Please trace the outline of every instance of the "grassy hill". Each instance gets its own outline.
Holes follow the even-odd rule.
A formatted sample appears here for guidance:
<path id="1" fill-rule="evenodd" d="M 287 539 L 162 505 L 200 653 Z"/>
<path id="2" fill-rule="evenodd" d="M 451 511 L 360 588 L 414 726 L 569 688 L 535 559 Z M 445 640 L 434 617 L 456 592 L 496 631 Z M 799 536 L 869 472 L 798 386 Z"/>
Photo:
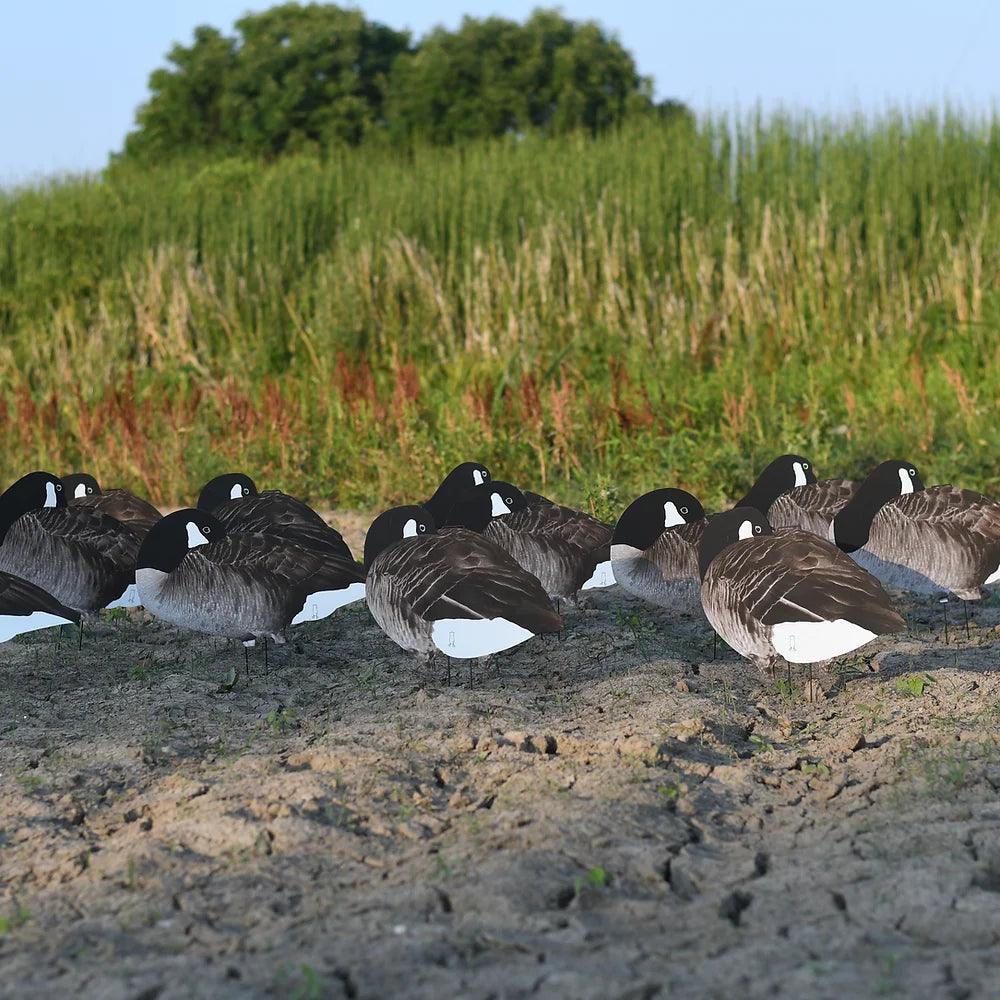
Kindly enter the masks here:
<path id="1" fill-rule="evenodd" d="M 72 179 L 0 196 L 0 416 L 0 478 L 6 483 L 31 468 L 88 469 L 110 485 L 131 485 L 163 503 L 189 502 L 207 477 L 234 466 L 321 504 L 377 506 L 425 495 L 450 464 L 475 456 L 509 478 L 615 514 L 633 495 L 657 485 L 685 485 L 712 506 L 733 495 L 779 450 L 802 450 L 824 474 L 857 474 L 883 457 L 911 457 L 929 482 L 952 480 L 1000 494 L 1000 122 L 952 115 L 852 120 L 782 119 L 704 122 L 697 132 L 652 123 L 600 138 L 518 139 L 454 150 L 363 150 L 261 163 L 234 161 L 177 164 L 141 173 L 114 166 L 100 179 Z"/>

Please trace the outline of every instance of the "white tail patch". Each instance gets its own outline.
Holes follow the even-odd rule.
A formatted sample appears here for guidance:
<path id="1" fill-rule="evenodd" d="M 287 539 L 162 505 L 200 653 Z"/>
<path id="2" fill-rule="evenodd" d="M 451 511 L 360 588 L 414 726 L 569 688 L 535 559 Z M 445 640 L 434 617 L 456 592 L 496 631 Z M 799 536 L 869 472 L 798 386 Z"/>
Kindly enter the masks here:
<path id="1" fill-rule="evenodd" d="M 794 487 L 798 487 L 807 485 L 807 479 L 803 465 L 801 462 L 793 462 L 794 476 Z"/>
<path id="2" fill-rule="evenodd" d="M 291 624 L 298 624 L 302 622 L 319 620 L 328 616 L 341 607 L 365 598 L 365 583 L 353 583 L 342 589 L 321 591 L 310 594 L 306 599 L 301 610 L 292 619 Z"/>
<path id="3" fill-rule="evenodd" d="M 807 622 L 785 622 L 774 625 L 771 630 L 771 640 L 777 652 L 787 660 L 794 663 L 812 663 L 846 654 L 876 638 L 876 634 L 845 619 L 838 619 L 831 621 Z"/>
<path id="4" fill-rule="evenodd" d="M 995 570 L 984 580 L 982 585 L 985 586 L 1000 582 L 1000 565 L 996 570 Z"/>
<path id="5" fill-rule="evenodd" d="M 120 597 L 106 606 L 108 609 L 136 607 L 142 604 L 137 584 L 133 583 L 128 586 Z"/>
<path id="6" fill-rule="evenodd" d="M 27 615 L 0 615 L 0 642 L 4 642 L 20 634 L 42 629 L 66 624 L 70 624 L 69 620 L 56 615 L 41 611 L 37 611 Z"/>
<path id="7" fill-rule="evenodd" d="M 442 652 L 453 658 L 472 658 L 484 656 L 510 648 L 533 637 L 534 633 L 503 618 L 489 619 L 441 619 L 433 623 L 431 637 L 436 647 Z"/>
<path id="8" fill-rule="evenodd" d="M 607 560 L 598 564 L 590 578 L 581 586 L 581 590 L 600 588 L 611 586 L 616 583 L 611 561 Z"/>
<path id="9" fill-rule="evenodd" d="M 678 510 L 674 502 L 668 500 L 664 505 L 664 528 L 668 528 L 684 524 L 685 520 Z"/>

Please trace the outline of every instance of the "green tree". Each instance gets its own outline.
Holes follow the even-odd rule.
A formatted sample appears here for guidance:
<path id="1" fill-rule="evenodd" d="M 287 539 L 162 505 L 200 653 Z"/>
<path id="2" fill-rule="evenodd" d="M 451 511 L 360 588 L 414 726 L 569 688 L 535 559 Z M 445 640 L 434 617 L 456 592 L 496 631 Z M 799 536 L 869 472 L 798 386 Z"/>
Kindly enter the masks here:
<path id="1" fill-rule="evenodd" d="M 557 10 L 537 9 L 523 25 L 496 16 L 483 20 L 467 17 L 455 33 L 439 27 L 423 40 L 416 51 L 398 58 L 391 73 L 386 111 L 389 127 L 395 134 L 447 144 L 464 138 L 494 136 L 535 127 L 556 132 L 584 127 L 596 132 L 635 113 L 651 111 L 651 81 L 639 75 L 631 54 L 593 22 L 574 23 Z"/>
<path id="2" fill-rule="evenodd" d="M 237 151 L 269 157 L 307 144 L 358 143 L 382 119 L 386 80 L 395 57 L 409 49 L 409 35 L 366 20 L 360 12 L 331 5 L 287 3 L 258 14 L 250 14 L 235 23 L 236 37 L 223 37 L 214 27 L 198 27 L 191 47 L 175 45 L 167 57 L 173 68 L 158 68 L 150 77 L 151 98 L 137 111 L 137 129 L 126 138 L 124 158 L 147 160 L 197 150 Z"/>
<path id="3" fill-rule="evenodd" d="M 189 48 L 175 43 L 167 57 L 173 68 L 162 67 L 153 71 L 149 79 L 150 98 L 136 113 L 137 129 L 126 137 L 123 156 L 128 159 L 150 159 L 165 154 L 174 154 L 223 146 L 230 140 L 223 119 L 223 102 L 228 80 L 235 66 L 237 40 L 223 37 L 219 31 L 209 26 L 195 28 L 194 42 Z"/>

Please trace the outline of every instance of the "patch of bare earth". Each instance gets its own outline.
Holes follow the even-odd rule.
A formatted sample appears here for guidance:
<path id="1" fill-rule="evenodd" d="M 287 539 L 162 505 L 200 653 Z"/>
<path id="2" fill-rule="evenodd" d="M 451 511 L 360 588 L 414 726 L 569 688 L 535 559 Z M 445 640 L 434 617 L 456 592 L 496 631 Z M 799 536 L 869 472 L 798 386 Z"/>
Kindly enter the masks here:
<path id="1" fill-rule="evenodd" d="M 807 701 L 808 674 L 797 672 L 780 689 L 724 648 L 714 660 L 711 633 L 702 621 L 673 622 L 615 588 L 568 615 L 563 637 L 536 640 L 483 665 L 439 662 L 425 671 L 385 639 L 362 604 L 296 629 L 283 649 L 251 650 L 251 673 L 224 691 L 229 668 L 243 668 L 243 647 L 168 628 L 139 612 L 94 628 L 78 651 L 75 633 L 38 633 L 2 646 L 0 764 L 0 995 L 137 998 L 238 997 L 790 997 L 995 997 L 1000 981 L 1000 701 L 995 604 L 977 604 L 970 636 L 952 624 L 945 644 L 939 605 L 906 605 L 913 629 L 818 677 L 828 697 Z"/>

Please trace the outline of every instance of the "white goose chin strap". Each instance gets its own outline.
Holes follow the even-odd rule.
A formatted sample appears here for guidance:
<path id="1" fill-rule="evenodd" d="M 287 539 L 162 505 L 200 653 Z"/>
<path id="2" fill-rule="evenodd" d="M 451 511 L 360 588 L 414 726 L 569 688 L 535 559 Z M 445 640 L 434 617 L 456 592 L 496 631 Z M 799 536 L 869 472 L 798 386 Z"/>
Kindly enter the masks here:
<path id="1" fill-rule="evenodd" d="M 898 472 L 901 483 L 901 495 L 910 494 L 914 493 L 912 480 L 908 474 L 906 469 L 900 468 Z"/>
<path id="2" fill-rule="evenodd" d="M 801 462 L 795 462 L 793 465 L 795 478 L 794 481 L 794 487 L 798 487 L 807 485 L 807 480 L 803 466 Z"/>
<path id="3" fill-rule="evenodd" d="M 57 507 L 57 497 L 55 484 L 51 482 L 46 482 L 45 486 L 46 492 L 44 507 Z"/>
<path id="4" fill-rule="evenodd" d="M 209 540 L 192 520 L 186 523 L 188 543 L 188 548 L 192 549 L 199 546 L 209 544 Z"/>
<path id="5" fill-rule="evenodd" d="M 497 492 L 491 494 L 492 509 L 491 514 L 495 517 L 511 513 L 511 509 L 503 500 Z"/>
<path id="6" fill-rule="evenodd" d="M 750 520 L 746 520 L 741 523 L 739 530 L 739 539 L 748 539 L 754 537 L 754 532 L 752 523 Z"/>
<path id="7" fill-rule="evenodd" d="M 683 517 L 679 512 L 673 501 L 667 501 L 664 505 L 664 528 L 668 528 L 679 525 L 686 523 Z"/>

